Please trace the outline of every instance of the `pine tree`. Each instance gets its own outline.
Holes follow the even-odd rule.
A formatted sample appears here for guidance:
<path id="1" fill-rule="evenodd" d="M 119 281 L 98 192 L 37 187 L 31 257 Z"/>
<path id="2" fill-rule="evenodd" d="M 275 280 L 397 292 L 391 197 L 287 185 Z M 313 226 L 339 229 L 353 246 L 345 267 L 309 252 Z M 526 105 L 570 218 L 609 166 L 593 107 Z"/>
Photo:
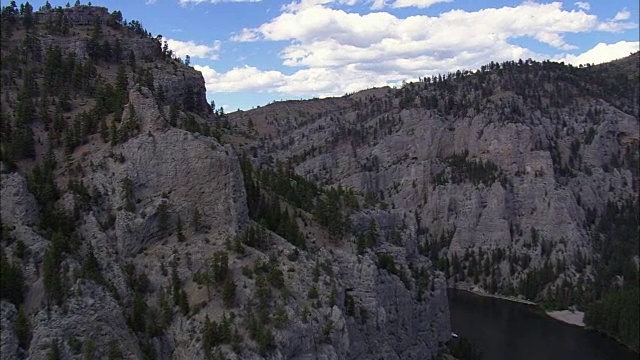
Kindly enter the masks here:
<path id="1" fill-rule="evenodd" d="M 168 231 L 167 230 L 169 225 L 168 224 L 169 219 L 168 212 L 168 202 L 164 200 L 159 204 L 157 212 L 158 220 L 157 219 L 158 226 L 158 230 L 162 232 Z"/>
<path id="2" fill-rule="evenodd" d="M 22 271 L 19 264 L 12 265 L 5 256 L 4 252 L 0 252 L 0 299 L 5 299 L 17 306 L 22 303 L 23 299 L 24 283 Z"/>
<path id="3" fill-rule="evenodd" d="M 370 221 L 369 229 L 366 236 L 366 241 L 367 247 L 372 247 L 376 245 L 379 237 L 377 226 L 375 219 L 371 218 Z"/>
<path id="4" fill-rule="evenodd" d="M 181 283 L 178 275 L 177 268 L 177 264 L 173 262 L 172 267 L 172 272 L 171 276 L 172 284 L 172 296 L 174 301 L 174 305 L 178 305 L 179 303 L 181 294 L 180 293 L 181 287 Z"/>
<path id="5" fill-rule="evenodd" d="M 199 231 L 201 226 L 202 216 L 198 209 L 194 207 L 192 217 L 192 225 L 194 229 L 195 232 Z"/>
<path id="6" fill-rule="evenodd" d="M 111 122 L 110 131 L 110 136 L 111 145 L 113 146 L 117 145 L 119 140 L 117 127 L 116 126 L 115 120 Z"/>
<path id="7" fill-rule="evenodd" d="M 178 304 L 181 311 L 184 316 L 188 315 L 190 309 L 187 296 L 185 290 L 181 290 L 179 298 L 179 304 Z"/>
<path id="8" fill-rule="evenodd" d="M 30 329 L 29 322 L 23 307 L 22 306 L 19 308 L 14 328 L 14 329 L 18 342 L 19 346 L 23 349 L 27 349 L 29 345 Z"/>
<path id="9" fill-rule="evenodd" d="M 178 114 L 178 110 L 176 105 L 175 104 L 171 104 L 170 106 L 169 113 L 169 125 L 173 127 L 175 127 L 177 126 Z"/>
<path id="10" fill-rule="evenodd" d="M 61 268 L 60 267 L 61 255 L 55 246 L 50 245 L 44 254 L 43 269 L 43 274 L 45 291 L 49 302 L 53 302 L 59 305 L 62 303 L 63 297 L 62 281 L 60 277 Z"/>
<path id="11" fill-rule="evenodd" d="M 127 176 L 121 181 L 122 187 L 122 194 L 124 205 L 125 210 L 132 213 L 136 210 L 134 201 L 133 188 L 133 183 L 131 179 Z"/>
<path id="12" fill-rule="evenodd" d="M 50 360 L 59 360 L 61 359 L 60 350 L 58 344 L 58 340 L 54 339 L 50 345 L 49 351 L 47 354 L 47 359 Z"/>
<path id="13" fill-rule="evenodd" d="M 179 242 L 185 242 L 186 240 L 186 238 L 183 232 L 183 227 L 182 222 L 180 216 L 178 216 L 176 227 L 177 231 L 177 237 Z"/>
<path id="14" fill-rule="evenodd" d="M 123 105 L 128 102 L 128 82 L 125 65 L 124 64 L 120 64 L 117 71 L 115 88 L 116 92 L 116 96 L 119 104 Z"/>
<path id="15" fill-rule="evenodd" d="M 131 319 L 132 328 L 137 332 L 144 332 L 146 328 L 146 324 L 145 320 L 147 309 L 147 305 L 143 297 L 137 290 L 134 294 L 134 298 L 132 314 Z"/>
<path id="16" fill-rule="evenodd" d="M 233 279 L 230 278 L 225 281 L 222 291 L 222 296 L 223 304 L 228 308 L 233 306 L 235 298 L 235 293 L 237 286 L 233 280 Z"/>
<path id="17" fill-rule="evenodd" d="M 102 141 L 105 142 L 105 143 L 109 141 L 109 128 L 104 117 L 102 117 L 100 121 L 100 133 Z"/>

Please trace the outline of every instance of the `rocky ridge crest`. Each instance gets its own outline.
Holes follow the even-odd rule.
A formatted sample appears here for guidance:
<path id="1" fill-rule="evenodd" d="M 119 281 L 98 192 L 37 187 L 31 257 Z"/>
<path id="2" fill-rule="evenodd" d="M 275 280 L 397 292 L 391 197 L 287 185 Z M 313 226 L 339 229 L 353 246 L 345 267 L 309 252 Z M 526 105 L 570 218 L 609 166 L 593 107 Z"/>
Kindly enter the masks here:
<path id="1" fill-rule="evenodd" d="M 274 232 L 263 230 L 270 242 L 267 248 L 237 245 L 237 238 L 260 225 L 249 217 L 243 174 L 237 150 L 209 135 L 216 126 L 206 103 L 203 76 L 175 59 L 166 59 L 156 40 L 114 21 L 106 9 L 83 6 L 37 13 L 33 32 L 39 45 L 29 51 L 42 56 L 29 65 L 36 84 L 42 85 L 41 62 L 56 45 L 64 55 L 74 53 L 78 62 L 96 66 L 95 92 L 103 91 L 108 83 L 117 89 L 117 75 L 108 61 L 91 53 L 91 29 L 100 26 L 99 42 L 118 39 L 125 55 L 131 50 L 136 65 L 126 63 L 126 101 L 118 111 L 109 110 L 101 120 L 107 130 L 90 133 L 73 145 L 63 137 L 57 142 L 41 113 L 35 113 L 29 123 L 36 139 L 34 155 L 2 164 L 2 245 L 3 265 L 19 268 L 24 278 L 24 300 L 16 305 L 2 298 L 2 358 L 46 358 L 55 351 L 63 358 L 107 357 L 181 359 L 205 358 L 208 351 L 236 359 L 278 358 L 297 359 L 364 359 L 383 354 L 387 358 L 432 358 L 450 335 L 445 281 L 426 258 L 397 246 L 390 248 L 397 269 L 408 272 L 412 266 L 421 266 L 432 281 L 425 292 L 419 292 L 414 280 L 380 268 L 375 252 L 358 253 L 351 247 L 328 243 L 326 232 L 313 224 L 311 217 L 283 201 L 283 206 L 299 214 L 296 221 L 309 234 L 317 234 L 318 242 L 300 250 Z M 223 252 L 228 254 L 228 278 L 237 286 L 230 303 L 224 303 L 222 284 L 205 284 L 197 278 L 211 269 L 213 259 Z M 80 89 L 61 115 L 70 130 L 75 119 L 97 113 L 89 107 L 98 102 Z M 209 319 L 220 324 L 230 320 L 234 340 L 205 347 Z M 263 322 L 269 323 L 268 331 L 254 337 L 252 321 L 259 305 L 268 309 Z M 2 103 L 3 111 L 13 113 L 23 81 L 17 79 L 15 87 L 3 87 L 11 101 Z M 64 36 L 46 27 L 61 11 L 71 30 Z M 3 56 L 21 45 L 20 21 L 16 32 L 3 43 Z M 28 334 L 16 332 L 17 308 L 23 308 L 28 324 Z M 364 231 L 372 214 L 358 212 Z M 387 231 L 383 219 L 393 216 L 380 210 L 380 232 Z M 273 277 L 264 292 L 265 273 Z M 16 75 L 3 67 L 3 77 Z M 58 103 L 57 95 L 46 95 Z"/>

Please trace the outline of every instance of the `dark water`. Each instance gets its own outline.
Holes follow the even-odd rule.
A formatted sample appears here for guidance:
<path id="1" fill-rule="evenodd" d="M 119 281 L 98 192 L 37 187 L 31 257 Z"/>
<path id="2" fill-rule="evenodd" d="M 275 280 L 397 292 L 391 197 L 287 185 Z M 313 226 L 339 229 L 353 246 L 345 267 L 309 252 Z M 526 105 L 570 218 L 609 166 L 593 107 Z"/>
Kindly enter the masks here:
<path id="1" fill-rule="evenodd" d="M 483 360 L 572 360 L 599 360 L 603 359 L 622 360 L 639 360 L 639 355 L 614 341 L 598 333 L 560 322 L 545 315 L 541 310 L 529 305 L 487 297 L 482 297 L 458 290 L 449 290 L 449 297 L 452 331 L 470 340 L 483 354 Z"/>

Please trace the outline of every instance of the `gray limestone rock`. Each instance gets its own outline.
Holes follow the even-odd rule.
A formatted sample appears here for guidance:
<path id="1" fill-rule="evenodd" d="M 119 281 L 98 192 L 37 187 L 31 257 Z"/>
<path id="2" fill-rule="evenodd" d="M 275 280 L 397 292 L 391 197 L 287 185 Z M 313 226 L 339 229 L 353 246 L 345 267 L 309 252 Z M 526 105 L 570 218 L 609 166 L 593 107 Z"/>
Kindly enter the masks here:
<path id="1" fill-rule="evenodd" d="M 375 89 L 368 92 L 338 99 L 317 100 L 306 108 L 291 109 L 282 104 L 273 104 L 255 111 L 233 114 L 232 120 L 245 125 L 249 118 L 260 131 L 257 138 L 243 148 L 263 155 L 258 163 L 268 163 L 269 156 L 286 163 L 292 160 L 297 173 L 325 185 L 349 187 L 373 194 L 398 213 L 399 219 L 408 219 L 420 244 L 428 238 L 431 243 L 446 235 L 451 237 L 439 255 L 461 255 L 470 250 L 489 252 L 500 248 L 531 259 L 530 268 L 516 269 L 514 274 L 502 271 L 500 283 L 506 287 L 517 284 L 530 270 L 541 267 L 545 261 L 539 244 L 532 244 L 532 232 L 551 245 L 551 255 L 547 258 L 553 263 L 565 259 L 569 268 L 565 275 L 573 278 L 573 258 L 592 254 L 588 231 L 584 228 L 588 210 L 600 215 L 608 201 L 616 202 L 637 197 L 637 180 L 632 171 L 633 164 L 622 165 L 626 158 L 637 153 L 639 126 L 637 118 L 602 100 L 578 97 L 574 107 L 557 107 L 550 116 L 535 108 L 520 117 L 500 115 L 502 108 L 512 104 L 524 107 L 520 96 L 498 90 L 477 112 L 466 107 L 460 116 L 444 115 L 438 110 L 401 106 L 396 91 L 389 89 Z M 466 161 L 486 164 L 490 162 L 498 168 L 490 182 L 472 181 L 467 173 L 462 181 L 453 181 L 456 170 L 450 163 L 452 156 L 466 153 Z M 598 107 L 602 115 L 596 122 L 588 120 L 587 110 Z M 417 242 L 411 240 L 404 243 L 405 247 L 417 249 Z M 274 140 L 268 136 L 274 133 L 282 135 Z M 262 114 L 270 112 L 272 116 L 265 120 Z M 570 166 L 572 175 L 563 174 Z"/>
<path id="2" fill-rule="evenodd" d="M 4 300 L 3 299 L 0 303 L 0 359 L 5 360 L 10 360 L 18 358 L 19 344 L 18 339 L 14 331 L 14 326 L 17 316 L 17 311 L 14 305 Z"/>
<path id="3" fill-rule="evenodd" d="M 36 223 L 38 216 L 38 207 L 35 199 L 28 189 L 26 180 L 20 175 L 15 172 L 10 174 L 2 174 L 0 181 L 0 189 L 2 207 L 0 209 L 3 224 L 7 226 L 32 225 Z"/>
<path id="4" fill-rule="evenodd" d="M 82 344 L 81 350 L 93 346 L 93 357 L 98 358 L 105 358 L 113 347 L 120 350 L 124 359 L 139 359 L 142 355 L 135 335 L 130 331 L 126 321 L 126 315 L 121 305 L 109 294 L 105 288 L 85 280 L 78 280 L 71 289 L 73 295 L 65 302 L 65 308 L 54 306 L 49 310 L 43 308 L 34 315 L 32 321 L 32 337 L 29 349 L 29 359 L 47 359 L 47 353 L 53 341 L 57 341 L 62 358 L 80 357 L 82 353 L 77 353 L 70 344 L 70 339 L 75 339 Z"/>
<path id="5" fill-rule="evenodd" d="M 172 129 L 159 132 L 146 132 L 111 150 L 124 156 L 124 162 L 109 160 L 107 152 L 96 152 L 90 155 L 89 162 L 105 164 L 103 168 L 89 175 L 85 180 L 108 194 L 111 207 L 115 212 L 115 241 L 120 255 L 133 255 L 155 240 L 163 238 L 175 230 L 178 217 L 180 218 L 186 231 L 191 226 L 194 210 L 201 214 L 201 226 L 213 235 L 222 237 L 234 235 L 247 218 L 247 213 L 242 176 L 236 155 L 230 147 L 220 145 L 210 138 L 192 134 L 181 130 Z M 127 179 L 131 181 L 132 198 L 128 200 L 134 208 L 133 212 L 127 211 L 123 183 Z M 158 223 L 162 218 L 158 211 L 162 203 L 166 203 L 166 216 L 163 224 Z"/>

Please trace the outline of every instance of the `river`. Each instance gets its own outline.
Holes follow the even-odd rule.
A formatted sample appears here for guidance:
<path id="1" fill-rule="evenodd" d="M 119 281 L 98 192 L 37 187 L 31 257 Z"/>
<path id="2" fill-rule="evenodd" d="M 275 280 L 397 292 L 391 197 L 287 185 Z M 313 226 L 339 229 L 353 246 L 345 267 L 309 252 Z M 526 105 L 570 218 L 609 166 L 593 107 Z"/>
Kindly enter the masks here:
<path id="1" fill-rule="evenodd" d="M 462 337 L 466 337 L 483 355 L 482 360 L 552 360 L 556 359 L 569 360 L 601 360 L 605 359 L 620 360 L 638 360 L 639 355 L 613 340 L 598 333 L 561 322 L 546 315 L 542 310 L 530 305 L 494 298 L 478 296 L 461 290 L 449 290 L 452 331 Z"/>

